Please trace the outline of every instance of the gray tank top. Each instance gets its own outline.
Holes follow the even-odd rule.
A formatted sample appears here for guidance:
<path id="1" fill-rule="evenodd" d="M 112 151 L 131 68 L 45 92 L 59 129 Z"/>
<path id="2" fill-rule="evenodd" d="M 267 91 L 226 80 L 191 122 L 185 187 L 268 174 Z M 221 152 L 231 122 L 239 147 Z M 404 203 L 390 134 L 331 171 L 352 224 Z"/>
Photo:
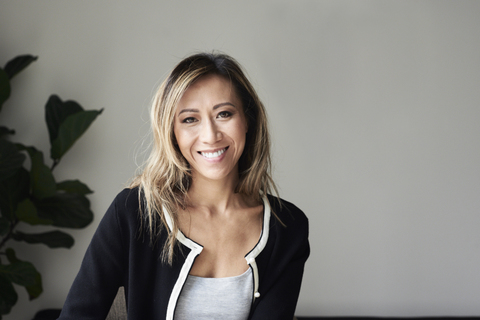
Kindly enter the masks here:
<path id="1" fill-rule="evenodd" d="M 177 320 L 211 320 L 213 319 L 246 320 L 249 314 L 253 295 L 253 275 L 250 267 L 246 272 L 238 276 L 222 278 L 206 278 L 189 275 L 184 285 L 177 303 L 174 319 Z"/>

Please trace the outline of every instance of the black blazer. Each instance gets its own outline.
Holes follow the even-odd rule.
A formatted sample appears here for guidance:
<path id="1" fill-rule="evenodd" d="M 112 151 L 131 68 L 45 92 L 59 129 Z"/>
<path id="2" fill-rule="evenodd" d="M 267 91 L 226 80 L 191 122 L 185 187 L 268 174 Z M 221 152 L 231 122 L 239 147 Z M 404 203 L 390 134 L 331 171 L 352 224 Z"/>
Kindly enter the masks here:
<path id="1" fill-rule="evenodd" d="M 138 188 L 126 189 L 119 193 L 105 214 L 87 250 L 79 272 L 70 290 L 60 316 L 59 320 L 84 319 L 105 319 L 119 287 L 124 285 L 128 316 L 129 320 L 160 319 L 172 319 L 179 294 L 196 255 L 200 253 L 203 247 L 180 234 L 179 243 L 172 266 L 162 262 L 160 258 L 167 233 L 164 229 L 155 245 L 150 244 L 148 232 L 142 225 L 139 211 Z M 248 319 L 293 319 L 302 279 L 304 266 L 310 251 L 308 239 L 308 220 L 302 211 L 289 202 L 268 195 L 268 201 L 264 201 L 264 222 L 262 234 L 258 245 L 245 257 L 254 274 L 254 288 L 251 311 Z M 285 226 L 269 214 L 271 209 L 278 216 Z"/>

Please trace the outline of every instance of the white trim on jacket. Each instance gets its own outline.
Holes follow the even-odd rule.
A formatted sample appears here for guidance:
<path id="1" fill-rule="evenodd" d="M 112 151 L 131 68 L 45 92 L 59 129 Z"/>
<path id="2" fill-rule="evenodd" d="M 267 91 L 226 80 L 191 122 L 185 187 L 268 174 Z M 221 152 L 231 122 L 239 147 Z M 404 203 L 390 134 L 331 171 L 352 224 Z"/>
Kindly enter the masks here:
<path id="1" fill-rule="evenodd" d="M 176 237 L 177 240 L 191 250 L 182 266 L 181 270 L 170 296 L 167 308 L 166 319 L 169 320 L 173 320 L 175 310 L 177 302 L 188 275 L 196 258 L 203 251 L 203 246 L 186 237 L 179 229 Z M 252 302 L 261 295 L 258 291 L 259 283 L 259 275 L 257 265 L 255 259 L 262 251 L 265 247 L 267 243 L 269 235 L 269 229 L 271 213 L 269 202 L 266 196 L 262 196 L 264 208 L 262 232 L 259 240 L 255 247 L 245 256 L 246 263 L 251 267 L 253 272 L 254 286 Z M 163 207 L 163 212 L 168 226 L 171 231 L 173 230 L 173 223 L 169 212 Z"/>

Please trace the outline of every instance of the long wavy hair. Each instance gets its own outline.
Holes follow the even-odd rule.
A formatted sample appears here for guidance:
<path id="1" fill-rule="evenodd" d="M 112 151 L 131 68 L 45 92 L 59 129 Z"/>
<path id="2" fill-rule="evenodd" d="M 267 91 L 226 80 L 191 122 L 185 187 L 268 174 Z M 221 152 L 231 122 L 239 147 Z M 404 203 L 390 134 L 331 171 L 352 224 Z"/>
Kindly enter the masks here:
<path id="1" fill-rule="evenodd" d="M 162 259 L 171 265 L 174 255 L 174 248 L 177 242 L 176 238 L 178 231 L 178 208 L 185 209 L 188 204 L 187 192 L 191 183 L 191 173 L 189 164 L 183 156 L 176 143 L 173 127 L 176 108 L 184 93 L 195 81 L 204 76 L 213 74 L 223 77 L 231 82 L 241 100 L 248 125 L 245 147 L 239 161 L 239 181 L 235 191 L 261 202 L 261 194 L 273 193 L 278 194 L 277 189 L 272 179 L 271 172 L 270 140 L 267 125 L 266 111 L 256 92 L 242 70 L 241 66 L 231 57 L 225 54 L 209 53 L 198 53 L 183 59 L 173 70 L 159 88 L 154 97 L 150 115 L 153 134 L 153 147 L 149 157 L 146 162 L 142 173 L 135 177 L 130 187 L 139 187 L 140 208 L 144 223 L 148 226 L 150 241 L 154 244 L 160 233 L 165 231 L 169 234 L 163 249 Z M 172 219 L 172 231 L 168 228 L 163 210 L 168 210 Z"/>

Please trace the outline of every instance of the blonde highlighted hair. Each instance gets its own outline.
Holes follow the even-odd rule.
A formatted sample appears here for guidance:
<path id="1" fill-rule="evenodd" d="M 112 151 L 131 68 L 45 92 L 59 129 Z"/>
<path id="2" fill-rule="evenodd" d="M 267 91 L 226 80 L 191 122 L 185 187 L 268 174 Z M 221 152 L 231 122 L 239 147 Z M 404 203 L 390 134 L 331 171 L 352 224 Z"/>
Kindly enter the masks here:
<path id="1" fill-rule="evenodd" d="M 238 63 L 231 57 L 225 54 L 207 53 L 198 53 L 183 59 L 172 71 L 155 94 L 151 111 L 151 125 L 153 133 L 153 148 L 141 174 L 134 179 L 129 187 L 138 187 L 143 219 L 148 228 L 151 242 L 155 242 L 161 232 L 168 232 L 168 237 L 163 249 L 163 260 L 171 264 L 173 260 L 177 234 L 179 230 L 177 210 L 181 208 L 185 209 L 187 205 L 187 194 L 191 181 L 190 168 L 175 142 L 174 130 L 173 130 L 176 107 L 185 92 L 195 81 L 204 76 L 214 74 L 223 77 L 231 82 L 241 100 L 248 125 L 248 129 L 244 151 L 239 160 L 239 182 L 235 191 L 261 202 L 261 194 L 278 193 L 271 175 L 270 140 L 267 125 L 267 121 L 265 109 L 257 94 Z M 172 219 L 172 231 L 167 225 L 164 209 L 168 211 Z"/>

